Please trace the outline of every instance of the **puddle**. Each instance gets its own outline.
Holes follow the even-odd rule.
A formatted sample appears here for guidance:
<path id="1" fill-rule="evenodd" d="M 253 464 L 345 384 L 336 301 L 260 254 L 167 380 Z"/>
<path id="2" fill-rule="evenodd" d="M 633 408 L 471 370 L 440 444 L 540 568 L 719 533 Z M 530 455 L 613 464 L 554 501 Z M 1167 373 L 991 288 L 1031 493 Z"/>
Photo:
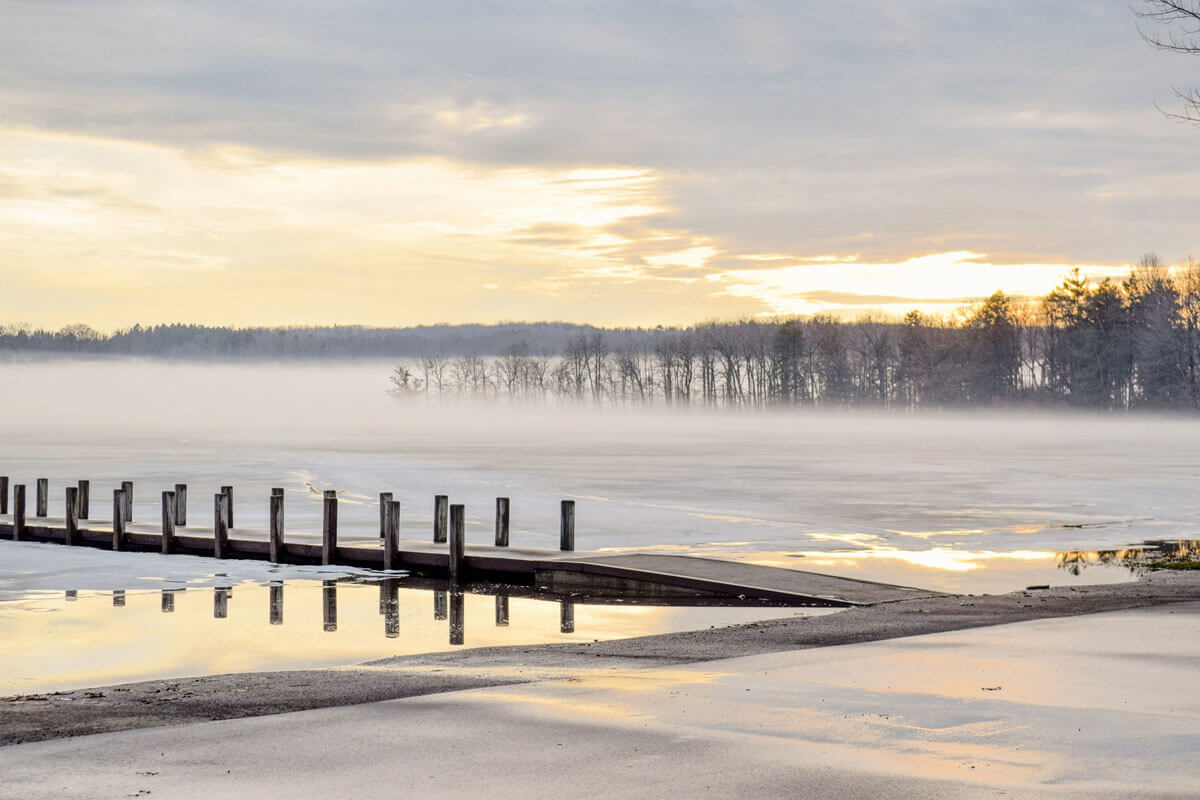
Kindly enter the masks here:
<path id="1" fill-rule="evenodd" d="M 0 601 L 0 630 L 4 630 L 5 646 L 0 654 L 0 696 L 90 687 L 139 680 L 247 671 L 282 670 L 347 665 L 384 657 L 469 647 L 595 641 L 698 629 L 787 616 L 832 613 L 835 609 L 763 607 L 639 606 L 531 596 L 527 590 L 513 589 L 514 594 L 466 593 L 406 586 L 405 580 L 293 580 L 231 582 L 228 586 L 199 586 L 165 582 L 159 589 L 30 591 L 15 599 Z"/>

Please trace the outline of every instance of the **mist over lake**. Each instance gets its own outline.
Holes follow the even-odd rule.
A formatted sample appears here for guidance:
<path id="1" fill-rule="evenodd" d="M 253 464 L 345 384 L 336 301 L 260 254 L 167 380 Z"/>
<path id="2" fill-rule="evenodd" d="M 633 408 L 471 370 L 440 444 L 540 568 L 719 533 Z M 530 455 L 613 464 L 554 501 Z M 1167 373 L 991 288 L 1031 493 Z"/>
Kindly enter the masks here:
<path id="1" fill-rule="evenodd" d="M 0 473 L 30 485 L 37 476 L 50 479 L 52 515 L 65 484 L 88 477 L 98 498 L 122 480 L 134 480 L 136 519 L 157 519 L 159 492 L 180 481 L 190 484 L 196 520 L 208 520 L 208 497 L 223 484 L 234 484 L 239 527 L 265 527 L 271 486 L 289 490 L 288 529 L 320 530 L 319 489 L 341 490 L 345 534 L 369 536 L 378 528 L 376 493 L 391 490 L 403 504 L 402 538 L 427 539 L 435 493 L 466 504 L 468 543 L 490 542 L 494 497 L 512 497 L 513 545 L 554 548 L 559 498 L 577 499 L 579 549 L 638 549 L 711 555 L 964 591 L 1018 588 L 1038 570 L 1055 570 L 1055 552 L 1126 547 L 1150 539 L 1195 538 L 1200 518 L 1194 488 L 1200 473 L 1200 421 L 1179 416 L 994 413 L 900 415 L 869 412 L 726 414 L 479 407 L 400 402 L 387 395 L 391 362 L 220 365 L 139 360 L 51 361 L 0 364 L 0 377 L 8 389 L 0 399 Z"/>

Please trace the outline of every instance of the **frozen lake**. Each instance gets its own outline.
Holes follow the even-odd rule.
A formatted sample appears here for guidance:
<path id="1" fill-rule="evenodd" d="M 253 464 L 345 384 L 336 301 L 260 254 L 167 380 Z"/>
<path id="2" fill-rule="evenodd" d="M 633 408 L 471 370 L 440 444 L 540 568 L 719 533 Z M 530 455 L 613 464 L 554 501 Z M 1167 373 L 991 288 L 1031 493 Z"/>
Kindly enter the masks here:
<path id="1" fill-rule="evenodd" d="M 135 481 L 135 518 L 157 520 L 160 490 L 189 483 L 192 519 L 211 517 L 211 496 L 222 484 L 233 484 L 238 527 L 265 527 L 270 487 L 288 489 L 288 529 L 320 530 L 320 500 L 312 490 L 340 489 L 343 535 L 370 535 L 377 529 L 376 493 L 389 490 L 403 503 L 403 538 L 428 539 L 435 493 L 466 504 L 468 542 L 489 542 L 495 496 L 511 496 L 513 545 L 556 548 L 559 498 L 577 499 L 577 548 L 696 553 L 954 591 L 1003 591 L 1035 583 L 1121 580 L 1125 572 L 1090 568 L 1077 579 L 1058 567 L 1058 552 L 1132 546 L 1148 539 L 1195 539 L 1200 528 L 1200 420 L 1178 417 L 999 414 L 893 415 L 862 413 L 731 414 L 602 412 L 426 407 L 386 396 L 390 363 L 228 365 L 135 361 L 0 363 L 0 472 L 18 482 L 51 481 L 51 514 L 60 514 L 64 485 L 90 478 L 95 517 L 105 518 L 110 490 L 124 480 Z"/>

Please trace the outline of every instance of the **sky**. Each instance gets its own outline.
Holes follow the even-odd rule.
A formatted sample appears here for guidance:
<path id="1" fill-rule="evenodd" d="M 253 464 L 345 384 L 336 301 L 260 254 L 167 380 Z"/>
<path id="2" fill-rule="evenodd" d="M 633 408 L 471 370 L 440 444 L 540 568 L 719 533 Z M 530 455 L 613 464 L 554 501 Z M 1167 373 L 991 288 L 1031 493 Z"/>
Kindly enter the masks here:
<path id="1" fill-rule="evenodd" d="M 924 0 L 825 3 L 613 0 L 527 2 L 0 0 L 0 324 L 123 326 L 178 321 L 232 325 L 339 324 L 385 325 L 550 320 L 610 325 L 681 324 L 762 315 L 947 313 L 997 290 L 1028 297 L 1046 293 L 1074 266 L 1094 278 L 1120 277 L 1147 251 L 1173 264 L 1199 252 L 1200 130 L 1166 119 L 1178 89 L 1200 85 L 1200 59 L 1157 51 L 1142 40 L 1127 0 L 1081 2 Z"/>

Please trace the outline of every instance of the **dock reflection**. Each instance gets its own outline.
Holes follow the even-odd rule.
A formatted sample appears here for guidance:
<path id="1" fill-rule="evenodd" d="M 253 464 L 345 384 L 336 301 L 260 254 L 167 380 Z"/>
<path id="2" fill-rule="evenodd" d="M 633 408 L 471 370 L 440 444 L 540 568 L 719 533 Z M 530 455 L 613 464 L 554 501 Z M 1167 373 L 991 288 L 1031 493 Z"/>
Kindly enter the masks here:
<path id="1" fill-rule="evenodd" d="M 545 611 L 556 610 L 558 635 L 576 634 L 576 607 L 578 598 L 539 594 L 532 590 L 486 584 L 482 591 L 477 587 L 428 579 L 415 587 L 404 578 L 344 578 L 339 580 L 271 580 L 264 585 L 251 582 L 240 584 L 238 591 L 255 603 L 266 600 L 268 624 L 274 628 L 285 625 L 285 596 L 305 608 L 301 617 L 309 617 L 315 610 L 312 600 L 319 598 L 322 633 L 337 634 L 343 626 L 350 626 L 350 636 L 362 636 L 362 590 L 374 586 L 378 601 L 371 604 L 382 619 L 382 639 L 399 640 L 407 618 L 409 628 L 427 627 L 416 618 L 423 615 L 442 625 L 443 641 L 456 648 L 468 643 L 467 606 L 490 596 L 494 605 L 494 628 L 507 629 L 513 622 L 512 592 L 516 591 L 522 602 L 530 601 L 546 609 L 531 616 L 520 635 L 527 635 L 531 621 L 543 630 L 542 636 L 552 638 L 553 624 Z M 204 591 L 212 592 L 212 619 L 225 622 L 238 615 L 233 602 L 235 586 L 222 582 Z M 161 586 L 159 607 L 162 614 L 176 614 L 178 596 L 186 586 Z M 115 588 L 111 593 L 111 607 L 123 608 L 139 595 Z M 341 592 L 349 592 L 350 605 L 342 611 L 350 616 L 339 618 L 339 598 Z M 428 608 L 425 592 L 432 594 L 432 614 L 416 612 L 419 607 Z M 76 590 L 67 590 L 64 598 L 69 602 L 78 602 L 81 594 Z M 414 632 L 405 639 L 428 637 L 428 631 Z M 288 582 L 297 588 L 285 593 Z M 636 612 L 638 607 L 624 606 L 630 612 Z"/>

